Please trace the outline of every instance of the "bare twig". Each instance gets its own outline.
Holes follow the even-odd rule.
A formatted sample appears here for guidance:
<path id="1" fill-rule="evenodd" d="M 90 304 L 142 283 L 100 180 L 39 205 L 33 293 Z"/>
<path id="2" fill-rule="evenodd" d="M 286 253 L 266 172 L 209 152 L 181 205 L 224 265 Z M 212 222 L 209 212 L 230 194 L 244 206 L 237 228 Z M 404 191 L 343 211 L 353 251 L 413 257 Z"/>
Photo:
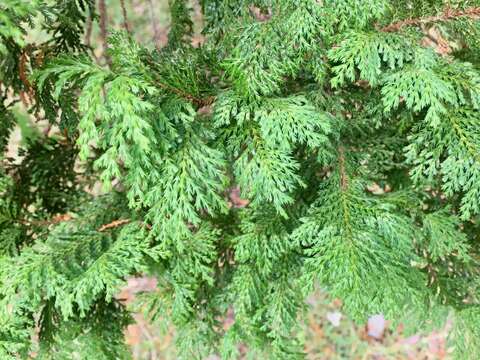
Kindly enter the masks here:
<path id="1" fill-rule="evenodd" d="M 127 224 L 131 222 L 131 220 L 129 219 L 119 219 L 103 225 L 98 229 L 99 232 L 103 232 L 106 230 L 116 228 Z"/>
<path id="2" fill-rule="evenodd" d="M 464 17 L 476 19 L 480 17 L 480 7 L 470 7 L 463 10 L 455 10 L 448 7 L 442 14 L 435 16 L 431 16 L 427 17 L 419 18 L 408 19 L 396 22 L 381 28 L 381 31 L 386 32 L 396 32 L 407 26 L 420 26 L 424 24 L 439 22 L 443 22 L 460 18 Z"/>
<path id="3" fill-rule="evenodd" d="M 120 0 L 121 10 L 122 8 L 123 21 L 123 25 L 125 29 L 128 33 L 131 33 L 130 26 L 128 20 L 128 18 L 125 4 L 125 0 Z"/>

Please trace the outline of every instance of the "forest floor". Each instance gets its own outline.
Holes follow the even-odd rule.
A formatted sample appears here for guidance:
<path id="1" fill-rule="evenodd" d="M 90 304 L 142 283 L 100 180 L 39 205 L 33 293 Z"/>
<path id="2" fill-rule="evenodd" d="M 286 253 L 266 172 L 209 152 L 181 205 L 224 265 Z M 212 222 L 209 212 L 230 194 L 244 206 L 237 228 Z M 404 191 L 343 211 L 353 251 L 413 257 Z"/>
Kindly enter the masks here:
<path id="1" fill-rule="evenodd" d="M 308 360 L 335 360 L 346 359 L 379 360 L 401 359 L 416 360 L 439 360 L 450 359 L 452 350 L 447 347 L 447 337 L 452 323 L 448 322 L 443 328 L 424 334 L 408 334 L 403 324 L 394 327 L 380 314 L 371 317 L 366 324 L 357 325 L 341 312 L 341 301 L 337 299 L 329 299 L 324 292 L 319 290 L 306 300 L 309 310 L 300 336 L 305 339 L 305 350 Z M 128 326 L 125 332 L 126 340 L 132 350 L 135 360 L 170 360 L 177 359 L 175 348 L 175 329 L 171 327 L 162 330 L 160 325 L 151 324 L 139 313 L 134 314 L 135 323 Z M 128 284 L 118 296 L 128 304 L 134 303 L 136 293 L 147 291 L 153 291 L 157 285 L 155 279 L 145 277 L 128 279 Z M 224 322 L 229 323 L 235 321 L 232 313 Z M 214 355 L 204 360 L 217 360 L 221 359 Z"/>

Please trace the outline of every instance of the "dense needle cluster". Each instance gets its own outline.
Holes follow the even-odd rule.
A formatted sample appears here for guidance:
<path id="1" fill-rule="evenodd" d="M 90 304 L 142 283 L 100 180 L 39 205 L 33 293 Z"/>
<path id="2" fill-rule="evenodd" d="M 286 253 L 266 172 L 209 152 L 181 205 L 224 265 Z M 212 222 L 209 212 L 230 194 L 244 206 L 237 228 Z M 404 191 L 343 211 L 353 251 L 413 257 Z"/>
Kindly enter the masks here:
<path id="1" fill-rule="evenodd" d="M 33 349 L 43 359 L 129 359 L 122 331 L 131 320 L 128 309 L 115 296 L 128 277 L 143 273 L 158 278 L 158 290 L 141 295 L 139 302 L 152 321 L 171 322 L 176 326 L 181 358 L 200 358 L 216 353 L 227 359 L 237 358 L 242 343 L 254 359 L 295 359 L 304 357 L 300 329 L 306 298 L 317 284 L 343 301 L 344 311 L 359 321 L 380 312 L 390 319 L 414 318 L 418 329 L 453 314 L 452 343 L 459 359 L 478 358 L 480 346 L 479 260 L 480 179 L 480 1 L 472 0 L 201 0 L 205 41 L 192 47 L 193 26 L 189 1 L 170 0 L 171 27 L 167 46 L 154 50 L 137 42 L 128 31 L 110 31 L 105 63 L 93 56 L 89 44 L 83 44 L 84 34 L 98 18 L 93 0 L 24 1 L 2 0 L 0 7 L 0 217 L 0 359 L 26 358 Z M 18 158 L 5 158 L 10 133 L 17 123 L 27 129 Z M 18 101 L 38 120 L 49 121 L 47 130 L 39 130 L 19 118 Z M 91 196 L 90 187 L 102 182 L 102 195 Z M 32 42 L 29 33 L 42 30 L 43 41 Z M 224 326 L 226 314 L 233 314 L 234 325 Z M 231 198 L 239 188 L 241 200 Z M 37 333 L 39 346 L 31 337 Z"/>

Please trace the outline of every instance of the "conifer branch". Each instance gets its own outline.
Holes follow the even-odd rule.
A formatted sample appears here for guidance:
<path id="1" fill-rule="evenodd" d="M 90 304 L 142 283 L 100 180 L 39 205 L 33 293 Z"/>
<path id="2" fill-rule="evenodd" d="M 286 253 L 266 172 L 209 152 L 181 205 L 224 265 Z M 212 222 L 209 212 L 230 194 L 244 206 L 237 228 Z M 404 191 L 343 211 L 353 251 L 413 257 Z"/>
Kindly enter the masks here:
<path id="1" fill-rule="evenodd" d="M 30 96 L 28 97 L 33 97 L 34 95 L 34 90 L 28 78 L 27 69 L 27 64 L 28 58 L 27 53 L 31 47 L 27 46 L 22 52 L 20 57 L 19 66 L 19 77 L 26 89 L 26 93 Z M 25 103 L 26 99 L 25 101 L 22 97 L 22 101 Z"/>
<path id="2" fill-rule="evenodd" d="M 469 153 L 475 161 L 480 162 L 480 157 L 475 148 L 475 147 L 469 139 L 465 132 L 455 119 L 453 116 L 449 117 L 452 124 L 452 126 L 460 140 L 460 141 L 465 147 Z"/>
<path id="3" fill-rule="evenodd" d="M 339 0 L 326 2 L 281 0 L 234 9 L 230 0 L 202 7 L 208 47 L 192 48 L 193 25 L 189 0 L 170 0 L 172 27 L 166 48 L 155 51 L 135 40 L 128 0 L 118 0 L 125 30 L 109 32 L 106 0 L 51 2 L 52 24 L 40 24 L 47 37 L 40 47 L 30 42 L 28 19 L 43 19 L 29 1 L 1 0 L 0 84 L 3 100 L 0 106 L 0 147 L 5 148 L 16 122 L 11 104 L 23 100 L 30 113 L 41 114 L 78 144 L 65 148 L 61 136 L 39 136 L 23 145 L 18 159 L 1 158 L 0 189 L 0 308 L 12 307 L 14 311 L 0 312 L 0 358 L 26 358 L 31 348 L 31 334 L 39 327 L 40 357 L 69 358 L 74 351 L 81 358 L 125 358 L 123 330 L 129 321 L 123 305 L 112 300 L 128 278 L 152 269 L 160 291 L 142 300 L 152 317 L 166 316 L 178 326 L 181 358 L 194 346 L 200 359 L 222 348 L 222 355 L 232 357 L 242 342 L 254 348 L 261 343 L 270 352 L 261 358 L 290 358 L 305 348 L 295 335 L 306 292 L 318 282 L 332 297 L 342 299 L 342 311 L 358 320 L 377 312 L 393 319 L 410 304 L 429 321 L 440 302 L 451 304 L 457 316 L 465 310 L 465 301 L 476 300 L 479 286 L 476 237 L 480 210 L 480 127 L 477 120 L 480 106 L 479 28 L 470 20 L 480 18 L 478 3 L 466 2 L 462 10 L 446 9 L 440 0 L 420 2 L 388 0 L 368 1 Z M 465 52 L 448 51 L 448 59 L 423 47 L 431 42 L 399 33 L 411 26 L 436 39 L 435 24 L 449 21 L 449 35 L 470 49 Z M 146 27 L 153 30 L 158 48 L 162 28 L 155 17 L 155 0 L 147 0 L 145 10 L 151 9 Z M 220 329 L 215 318 L 227 308 L 236 314 L 234 331 Z M 458 322 L 460 331 L 478 334 L 480 307 L 476 303 L 468 326 Z M 83 191 L 99 179 L 112 190 L 95 197 Z M 97 50 L 89 40 L 98 11 L 101 32 Z M 372 182 L 390 188 L 387 194 L 377 194 L 365 184 Z M 100 67 L 85 53 L 100 51 Z M 85 159 L 85 171 L 79 175 L 76 158 Z M 480 349 L 480 336 L 469 336 L 476 350 Z M 111 189 L 114 179 L 124 185 L 121 192 Z M 92 144 L 103 151 L 97 156 L 89 156 Z M 374 32 L 368 30 L 371 24 L 380 24 Z"/>
<path id="4" fill-rule="evenodd" d="M 441 14 L 436 16 L 432 16 L 419 18 L 408 19 L 395 22 L 380 29 L 385 32 L 395 32 L 399 31 L 403 28 L 409 26 L 420 26 L 424 24 L 439 22 L 444 22 L 464 17 L 475 19 L 478 19 L 480 16 L 480 7 L 472 7 L 462 10 L 456 10 L 448 8 Z"/>

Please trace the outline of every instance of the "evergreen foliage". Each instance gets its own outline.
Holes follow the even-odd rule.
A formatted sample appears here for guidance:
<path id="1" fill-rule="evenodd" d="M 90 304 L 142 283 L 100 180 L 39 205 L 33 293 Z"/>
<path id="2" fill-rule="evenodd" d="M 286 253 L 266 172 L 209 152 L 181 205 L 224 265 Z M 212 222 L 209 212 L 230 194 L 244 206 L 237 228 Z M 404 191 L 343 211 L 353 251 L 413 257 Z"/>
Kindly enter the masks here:
<path id="1" fill-rule="evenodd" d="M 148 274 L 158 279 L 158 290 L 140 297 L 140 304 L 153 321 L 170 321 L 177 327 L 180 358 L 201 358 L 216 353 L 227 359 L 239 357 L 239 344 L 245 344 L 252 358 L 293 359 L 305 357 L 299 329 L 307 297 L 317 283 L 343 302 L 344 311 L 359 321 L 379 312 L 394 320 L 408 311 L 418 318 L 418 327 L 440 314 L 454 313 L 455 323 L 451 338 L 458 359 L 480 358 L 479 248 L 480 188 L 480 1 L 340 0 L 202 0 L 204 44 L 191 46 L 194 29 L 188 0 L 170 0 L 171 24 L 168 46 L 153 50 L 140 44 L 127 31 L 110 31 L 106 65 L 93 56 L 89 44 L 82 43 L 88 20 L 97 20 L 94 0 L 29 1 L 3 0 L 0 6 L 0 280 L 0 359 L 27 358 L 35 348 L 39 359 L 129 359 L 122 331 L 132 320 L 124 304 L 114 297 L 130 275 Z M 49 122 L 48 128 L 25 140 L 16 159 L 4 157 L 12 130 L 19 121 L 14 105 L 20 100 L 34 118 Z M 32 43 L 29 33 L 41 29 L 47 40 Z M 87 189 L 102 182 L 104 195 L 94 196 Z M 235 323 L 227 329 L 221 321 L 233 311 Z M 39 340 L 38 350 L 30 339 L 37 332 Z M 241 202 L 232 195 L 239 188 Z"/>

